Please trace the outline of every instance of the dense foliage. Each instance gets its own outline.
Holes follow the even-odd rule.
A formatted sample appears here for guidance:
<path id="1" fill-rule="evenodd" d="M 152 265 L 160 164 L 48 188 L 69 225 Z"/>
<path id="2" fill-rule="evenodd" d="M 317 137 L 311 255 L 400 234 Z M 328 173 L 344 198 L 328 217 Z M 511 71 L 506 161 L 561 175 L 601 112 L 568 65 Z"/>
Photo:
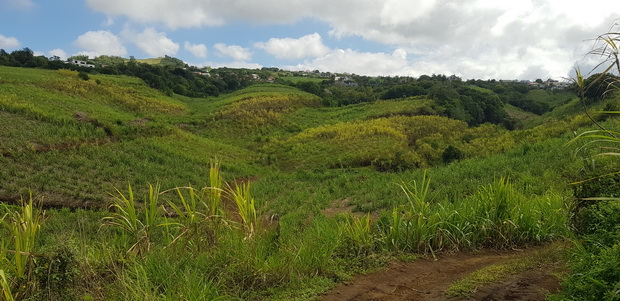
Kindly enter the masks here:
<path id="1" fill-rule="evenodd" d="M 592 75 L 585 80 L 579 69 L 576 70 L 575 87 L 586 114 L 598 128 L 581 134 L 572 141 L 586 141 L 585 145 L 579 149 L 581 155 L 588 164 L 584 169 L 580 181 L 574 183 L 574 194 L 576 198 L 574 209 L 574 229 L 578 236 L 575 241 L 576 247 L 570 261 L 571 271 L 563 285 L 563 291 L 554 299 L 559 300 L 620 300 L 620 193 L 618 186 L 620 165 L 616 159 L 619 154 L 617 146 L 620 133 L 617 128 L 617 124 L 601 124 L 588 113 L 587 103 L 590 103 L 613 97 L 620 91 L 620 64 L 619 47 L 620 39 L 619 24 L 615 23 L 611 31 L 597 37 L 594 50 L 588 53 L 603 61 L 596 67 L 602 67 L 603 73 Z M 605 108 L 616 108 L 615 104 L 608 104 Z M 614 111 L 609 114 L 618 114 Z"/>

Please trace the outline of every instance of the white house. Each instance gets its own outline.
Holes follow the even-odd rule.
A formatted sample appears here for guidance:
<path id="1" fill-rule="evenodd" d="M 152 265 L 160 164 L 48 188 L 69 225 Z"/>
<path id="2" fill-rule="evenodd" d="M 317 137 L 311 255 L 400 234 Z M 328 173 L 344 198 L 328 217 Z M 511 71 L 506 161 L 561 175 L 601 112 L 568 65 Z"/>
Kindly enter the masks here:
<path id="1" fill-rule="evenodd" d="M 86 63 L 88 62 L 77 60 L 73 60 L 68 63 L 73 64 L 82 67 L 94 68 L 95 66 L 96 65 L 90 64 Z"/>

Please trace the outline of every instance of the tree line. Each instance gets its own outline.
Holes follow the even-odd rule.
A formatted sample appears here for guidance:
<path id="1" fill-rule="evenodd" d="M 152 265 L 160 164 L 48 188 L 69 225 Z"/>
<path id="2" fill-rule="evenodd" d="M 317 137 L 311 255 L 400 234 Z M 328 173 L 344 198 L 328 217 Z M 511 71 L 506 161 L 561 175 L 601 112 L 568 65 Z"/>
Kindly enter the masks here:
<path id="1" fill-rule="evenodd" d="M 68 59 L 84 61 L 96 67 L 92 68 L 72 64 L 57 57 L 36 56 L 30 48 L 10 52 L 0 49 L 0 65 L 19 67 L 53 69 L 69 69 L 92 74 L 128 75 L 140 78 L 149 86 L 170 95 L 176 94 L 192 97 L 207 97 L 235 91 L 260 81 L 268 81 L 294 86 L 304 91 L 320 96 L 325 106 L 341 106 L 359 103 L 420 96 L 435 100 L 434 109 L 446 116 L 464 121 L 471 125 L 479 125 L 487 122 L 504 125 L 509 128 L 514 124 L 503 108 L 507 103 L 526 111 L 541 115 L 551 110 L 552 106 L 547 102 L 527 96 L 528 92 L 533 88 L 524 83 L 492 80 L 463 80 L 456 76 L 434 75 L 423 75 L 417 78 L 411 77 L 374 77 L 354 75 L 346 75 L 346 81 L 340 80 L 333 74 L 321 81 L 287 81 L 283 71 L 277 68 L 247 69 L 221 68 L 207 69 L 190 66 L 179 59 L 167 56 L 160 59 L 155 65 L 141 62 L 132 57 L 128 59 L 116 56 L 101 56 L 93 58 L 83 55 L 74 56 Z M 596 74 L 585 80 L 591 84 L 585 95 L 591 103 L 602 99 L 608 91 L 606 81 L 596 80 L 600 75 Z M 613 77 L 608 73 L 605 77 Z M 321 74 L 317 69 L 316 74 Z"/>

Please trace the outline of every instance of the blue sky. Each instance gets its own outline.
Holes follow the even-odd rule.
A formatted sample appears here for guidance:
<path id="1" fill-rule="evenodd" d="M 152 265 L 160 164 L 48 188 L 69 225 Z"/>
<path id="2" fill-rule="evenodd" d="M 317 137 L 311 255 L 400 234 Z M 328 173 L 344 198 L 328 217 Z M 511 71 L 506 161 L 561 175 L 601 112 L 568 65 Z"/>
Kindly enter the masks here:
<path id="1" fill-rule="evenodd" d="M 578 2 L 554 0 L 463 0 L 261 0 L 59 0 L 53 1 L 31 0 L 0 0 L 0 47 L 8 51 L 29 47 L 40 55 L 66 57 L 77 54 L 134 56 L 139 59 L 167 55 L 177 57 L 193 65 L 218 67 L 222 66 L 255 68 L 276 67 L 294 70 L 316 70 L 373 75 L 390 75 L 455 74 L 465 78 L 528 79 L 566 77 L 575 65 L 590 66 L 596 62 L 583 57 L 593 45 L 588 40 L 608 30 L 610 25 L 620 17 L 620 7 L 615 0 L 590 0 L 586 6 Z"/>

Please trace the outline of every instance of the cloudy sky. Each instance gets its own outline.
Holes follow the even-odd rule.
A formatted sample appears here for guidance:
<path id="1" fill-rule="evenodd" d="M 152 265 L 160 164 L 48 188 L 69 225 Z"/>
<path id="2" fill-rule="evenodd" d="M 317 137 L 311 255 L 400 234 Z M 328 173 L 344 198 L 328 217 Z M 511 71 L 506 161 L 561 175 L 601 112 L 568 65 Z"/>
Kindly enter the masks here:
<path id="1" fill-rule="evenodd" d="M 77 54 L 131 56 L 142 58 L 173 56 L 197 66 L 258 68 L 263 67 L 276 67 L 293 70 L 315 70 L 372 75 L 390 75 L 455 74 L 464 78 L 497 79 L 514 79 L 559 78 L 567 76 L 575 64 L 588 65 L 583 56 L 593 47 L 591 39 L 604 32 L 620 17 L 620 2 L 613 0 L 570 1 L 562 0 L 210 0 L 0 0 L 0 48 L 10 51 L 27 47 L 42 55 L 66 57 Z"/>

